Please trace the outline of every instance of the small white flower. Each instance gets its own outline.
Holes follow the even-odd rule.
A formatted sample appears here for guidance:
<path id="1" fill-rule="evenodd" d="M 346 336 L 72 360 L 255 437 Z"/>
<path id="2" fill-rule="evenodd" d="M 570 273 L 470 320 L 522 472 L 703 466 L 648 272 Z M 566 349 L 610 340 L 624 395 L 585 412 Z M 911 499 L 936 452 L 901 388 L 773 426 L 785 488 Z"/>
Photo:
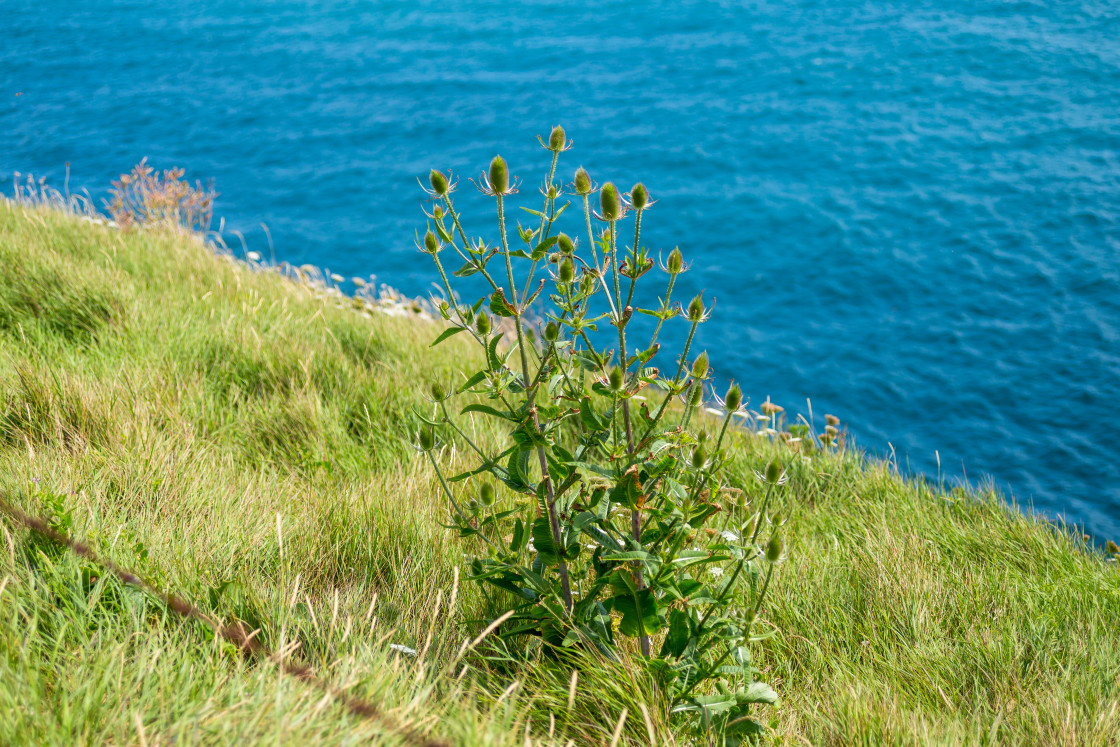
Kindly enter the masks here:
<path id="1" fill-rule="evenodd" d="M 722 538 L 728 541 L 737 541 L 741 538 L 734 532 L 729 530 L 725 530 L 720 533 Z"/>
<path id="2" fill-rule="evenodd" d="M 717 416 L 721 416 L 725 413 L 722 410 L 709 407 L 704 408 L 706 413 Z"/>
<path id="3" fill-rule="evenodd" d="M 261 257 L 260 253 L 255 251 L 251 251 L 247 253 L 247 258 L 251 261 L 255 262 L 260 261 Z"/>
<path id="4" fill-rule="evenodd" d="M 718 567 L 713 567 L 709 569 L 709 573 L 717 577 L 724 575 L 723 569 Z"/>
<path id="5" fill-rule="evenodd" d="M 394 643 L 389 645 L 389 649 L 396 651 L 405 655 L 414 657 L 419 654 L 416 650 L 404 645 Z"/>
<path id="6" fill-rule="evenodd" d="M 332 273 L 330 276 L 331 280 L 336 283 L 342 283 L 345 279 L 343 276 L 337 273 Z"/>
<path id="7" fill-rule="evenodd" d="M 353 277 L 352 282 L 358 287 L 365 287 L 367 284 L 365 280 L 359 277 Z"/>

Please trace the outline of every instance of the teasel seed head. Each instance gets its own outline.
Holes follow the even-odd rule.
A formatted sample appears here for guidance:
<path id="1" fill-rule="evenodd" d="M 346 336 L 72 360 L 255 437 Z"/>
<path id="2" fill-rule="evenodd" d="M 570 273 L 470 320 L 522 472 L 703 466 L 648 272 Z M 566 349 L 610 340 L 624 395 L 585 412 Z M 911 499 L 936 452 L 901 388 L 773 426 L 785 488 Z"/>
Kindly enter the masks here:
<path id="1" fill-rule="evenodd" d="M 765 473 L 766 480 L 771 484 L 777 484 L 781 478 L 782 470 L 781 462 L 776 457 L 767 465 Z"/>
<path id="2" fill-rule="evenodd" d="M 574 280 L 575 270 L 574 264 L 570 258 L 565 258 L 560 265 L 558 274 L 560 282 L 564 284 L 570 283 Z"/>
<path id="3" fill-rule="evenodd" d="M 433 382 L 430 388 L 430 392 L 433 399 L 437 401 L 441 401 L 446 397 L 446 393 L 441 384 L 437 382 Z"/>
<path id="4" fill-rule="evenodd" d="M 779 535 L 776 531 L 766 546 L 766 557 L 769 562 L 776 562 L 781 556 L 783 548 L 783 544 Z"/>
<path id="5" fill-rule="evenodd" d="M 642 210 L 648 205 L 649 199 L 648 191 L 643 184 L 639 183 L 632 188 L 630 195 L 630 201 L 633 207 L 637 210 Z"/>
<path id="6" fill-rule="evenodd" d="M 752 609 L 748 609 L 743 615 L 743 620 L 744 624 L 748 625 L 752 625 L 756 618 L 756 612 Z"/>
<path id="7" fill-rule="evenodd" d="M 709 365 L 709 359 L 706 351 L 700 354 L 695 360 L 691 371 L 693 378 L 700 380 L 704 379 L 708 371 Z"/>
<path id="8" fill-rule="evenodd" d="M 509 185 L 509 176 L 507 164 L 499 154 L 493 158 L 489 168 L 489 181 L 491 190 L 497 194 L 504 194 L 508 191 Z"/>
<path id="9" fill-rule="evenodd" d="M 438 197 L 445 197 L 449 191 L 449 182 L 446 176 L 440 171 L 432 169 L 429 176 L 429 179 L 432 189 Z"/>
<path id="10" fill-rule="evenodd" d="M 611 221 L 618 221 L 622 216 L 622 212 L 620 196 L 616 186 L 612 182 L 608 182 L 600 189 L 600 201 L 601 213 L 604 220 Z"/>
<path id="11" fill-rule="evenodd" d="M 590 194 L 592 190 L 592 184 L 591 179 L 587 171 L 581 166 L 575 172 L 574 183 L 576 193 L 581 196 L 585 196 Z"/>
<path id="12" fill-rule="evenodd" d="M 609 384 L 611 390 L 617 392 L 623 388 L 624 376 L 622 369 L 618 367 L 613 367 L 609 373 Z"/>
<path id="13" fill-rule="evenodd" d="M 701 402 L 702 396 L 702 386 L 697 382 L 692 387 L 689 393 L 687 404 L 689 408 L 693 408 L 698 407 Z"/>
<path id="14" fill-rule="evenodd" d="M 571 238 L 566 234 L 560 233 L 557 241 L 557 245 L 561 253 L 567 256 L 573 255 L 575 251 L 575 245 Z"/>
<path id="15" fill-rule="evenodd" d="M 418 439 L 420 448 L 424 451 L 429 451 L 433 449 L 435 441 L 434 432 L 430 425 L 425 425 L 420 428 Z"/>
<path id="16" fill-rule="evenodd" d="M 495 501 L 495 490 L 491 483 L 487 482 L 483 482 L 480 487 L 479 494 L 479 501 L 482 505 L 487 506 L 493 505 Z"/>
<path id="17" fill-rule="evenodd" d="M 549 137 L 548 149 L 554 152 L 559 152 L 565 149 L 566 142 L 565 133 L 562 127 L 557 124 L 552 130 Z"/>
<path id="18" fill-rule="evenodd" d="M 701 294 L 693 298 L 688 307 L 688 317 L 690 321 L 697 322 L 702 321 L 705 309 Z"/>
<path id="19" fill-rule="evenodd" d="M 543 338 L 549 342 L 554 342 L 557 338 L 559 333 L 559 329 L 556 323 L 551 321 L 546 324 L 543 333 Z"/>
<path id="20" fill-rule="evenodd" d="M 433 231 L 429 230 L 425 233 L 424 242 L 424 247 L 426 252 L 433 255 L 437 254 L 440 249 L 439 240 Z"/>
<path id="21" fill-rule="evenodd" d="M 692 453 L 691 461 L 693 468 L 698 470 L 702 468 L 707 461 L 707 457 L 703 446 L 697 446 Z"/>
<path id="22" fill-rule="evenodd" d="M 742 404 L 742 394 L 741 390 L 737 384 L 733 384 L 728 390 L 724 399 L 724 404 L 725 408 L 728 413 L 736 412 Z"/>
<path id="23" fill-rule="evenodd" d="M 669 255 L 666 268 L 670 274 L 675 276 L 683 272 L 684 267 L 682 254 L 678 248 L 674 248 Z"/>
<path id="24" fill-rule="evenodd" d="M 491 330 L 491 321 L 488 315 L 484 313 L 480 313 L 475 321 L 476 331 L 481 335 L 486 336 Z"/>

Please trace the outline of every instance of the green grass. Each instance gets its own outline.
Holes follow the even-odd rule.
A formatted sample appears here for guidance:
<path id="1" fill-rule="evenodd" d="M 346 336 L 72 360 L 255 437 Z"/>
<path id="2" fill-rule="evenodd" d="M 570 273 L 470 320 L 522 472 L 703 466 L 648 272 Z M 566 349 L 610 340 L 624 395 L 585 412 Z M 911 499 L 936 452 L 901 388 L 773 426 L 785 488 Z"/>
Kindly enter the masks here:
<path id="1" fill-rule="evenodd" d="M 30 514 L 69 514 L 74 536 L 223 620 L 242 619 L 272 648 L 298 644 L 290 655 L 347 691 L 376 702 L 389 720 L 461 744 L 608 744 L 625 708 L 620 744 L 688 743 L 667 720 L 658 696 L 631 663 L 582 663 L 570 701 L 572 667 L 537 663 L 507 674 L 455 653 L 488 610 L 477 589 L 455 581 L 466 548 L 442 526 L 448 514 L 433 471 L 409 445 L 426 381 L 453 381 L 471 350 L 454 342 L 428 349 L 439 328 L 420 319 L 364 315 L 312 287 L 215 256 L 193 239 L 143 232 L 124 234 L 55 211 L 0 202 L 0 490 Z M 779 450 L 792 468 L 786 503 L 789 549 L 760 620 L 779 632 L 754 650 L 755 663 L 784 698 L 778 708 L 760 712 L 775 744 L 993 744 L 1120 745 L 1120 569 L 1071 533 L 1007 508 L 997 495 L 903 481 L 891 466 L 850 454 L 800 458 L 767 440 L 740 433 L 732 472 L 743 489 L 755 492 L 753 472 Z M 158 601 L 4 519 L 0 526 L 0 744 L 342 744 L 401 741 L 383 722 L 363 720 L 267 663 L 246 660 L 201 624 L 177 618 Z M 420 661 L 393 653 L 389 642 L 426 650 Z M 470 458 L 449 446 L 440 458 L 453 464 Z"/>

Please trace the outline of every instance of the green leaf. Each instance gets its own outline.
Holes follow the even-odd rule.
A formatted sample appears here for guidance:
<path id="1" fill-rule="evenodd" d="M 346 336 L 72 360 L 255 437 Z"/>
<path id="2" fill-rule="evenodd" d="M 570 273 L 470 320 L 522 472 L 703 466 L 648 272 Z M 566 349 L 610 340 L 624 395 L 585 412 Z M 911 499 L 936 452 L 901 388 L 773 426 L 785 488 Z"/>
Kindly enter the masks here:
<path id="1" fill-rule="evenodd" d="M 434 347 L 449 338 L 461 332 L 466 331 L 466 327 L 450 327 L 442 332 L 430 345 L 430 347 Z"/>
<path id="2" fill-rule="evenodd" d="M 525 526 L 519 517 L 515 523 L 510 544 L 510 551 L 514 553 L 519 553 L 524 546 L 525 534 Z"/>
<path id="3" fill-rule="evenodd" d="M 499 418 L 516 422 L 514 414 L 507 411 L 500 411 L 487 405 L 479 403 L 472 403 L 467 405 L 461 410 L 460 414 L 466 414 L 470 412 L 478 412 Z"/>
<path id="4" fill-rule="evenodd" d="M 514 317 L 516 313 L 515 309 L 507 300 L 504 294 L 504 290 L 500 288 L 494 291 L 490 297 L 490 308 L 495 315 L 503 317 Z"/>
<path id="5" fill-rule="evenodd" d="M 736 695 L 737 702 L 742 705 L 746 704 L 763 703 L 771 705 L 775 704 L 779 699 L 778 695 L 767 683 L 759 682 L 754 682 L 744 690 L 739 691 Z"/>
<path id="6" fill-rule="evenodd" d="M 463 393 L 487 378 L 489 372 L 483 371 L 479 371 L 473 375 L 462 385 L 457 389 L 457 393 Z"/>
<path id="7" fill-rule="evenodd" d="M 546 239 L 534 248 L 531 253 L 531 259 L 534 261 L 538 261 L 545 256 L 549 249 L 557 243 L 558 237 L 554 236 Z"/>
<path id="8" fill-rule="evenodd" d="M 607 430 L 608 426 L 592 407 L 589 397 L 584 397 L 580 402 L 580 417 L 583 424 L 588 430 L 595 431 Z"/>
<path id="9" fill-rule="evenodd" d="M 523 210 L 528 213 L 537 217 L 546 218 L 545 214 L 539 211 L 531 209 L 527 207 L 523 206 L 518 206 Z"/>
<path id="10" fill-rule="evenodd" d="M 547 516 L 542 516 L 534 520 L 532 528 L 533 543 L 536 550 L 547 564 L 557 564 L 560 555 L 552 535 L 550 522 Z"/>
<path id="11" fill-rule="evenodd" d="M 463 277 L 468 277 L 475 274 L 479 271 L 475 263 L 471 261 L 468 261 L 458 269 L 452 272 L 453 276 L 462 278 Z"/>
<path id="12" fill-rule="evenodd" d="M 689 615 L 684 611 L 675 609 L 670 612 L 669 617 L 668 631 L 661 650 L 661 656 L 668 656 L 679 658 L 684 652 L 691 637 L 691 629 L 689 623 Z"/>
<path id="13" fill-rule="evenodd" d="M 624 635 L 634 637 L 642 635 L 650 635 L 659 631 L 661 627 L 657 601 L 654 597 L 651 590 L 647 588 L 638 591 L 634 594 L 619 595 L 613 598 L 614 608 L 623 615 L 619 628 Z"/>

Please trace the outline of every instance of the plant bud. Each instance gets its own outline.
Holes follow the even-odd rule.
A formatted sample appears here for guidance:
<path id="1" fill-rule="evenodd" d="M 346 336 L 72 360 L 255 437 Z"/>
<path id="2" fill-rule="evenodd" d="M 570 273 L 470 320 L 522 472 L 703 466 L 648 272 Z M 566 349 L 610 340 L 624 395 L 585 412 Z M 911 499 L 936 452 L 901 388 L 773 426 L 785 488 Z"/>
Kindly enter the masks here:
<path id="1" fill-rule="evenodd" d="M 472 514 L 476 514 L 478 512 L 480 505 L 477 499 L 472 498 L 468 502 L 467 506 Z"/>
<path id="2" fill-rule="evenodd" d="M 489 172 L 489 180 L 491 190 L 498 194 L 504 194 L 508 191 L 509 183 L 509 178 L 508 169 L 505 161 L 500 155 L 494 157 L 490 165 Z"/>
<path id="3" fill-rule="evenodd" d="M 769 562 L 776 562 L 780 557 L 783 549 L 783 545 L 779 536 L 776 532 L 771 538 L 766 548 L 766 557 Z"/>
<path id="4" fill-rule="evenodd" d="M 649 200 L 648 192 L 642 183 L 638 183 L 632 188 L 630 196 L 631 203 L 635 209 L 640 210 L 644 209 L 647 205 Z"/>
<path id="5" fill-rule="evenodd" d="M 601 213 L 604 219 L 608 221 L 618 221 L 621 217 L 621 204 L 619 194 L 617 189 L 613 183 L 607 182 L 600 190 Z"/>
<path id="6" fill-rule="evenodd" d="M 616 392 L 622 390 L 624 376 L 621 368 L 616 367 L 611 369 L 609 376 L 609 381 L 610 389 Z"/>
<path id="7" fill-rule="evenodd" d="M 433 382 L 430 388 L 430 392 L 433 399 L 437 401 L 441 401 L 445 398 L 446 394 L 442 386 L 437 382 Z"/>
<path id="8" fill-rule="evenodd" d="M 585 274 L 581 277 L 580 291 L 585 294 L 589 294 L 593 292 L 595 288 L 595 279 L 589 275 Z"/>
<path id="9" fill-rule="evenodd" d="M 425 250 L 430 254 L 434 255 L 440 250 L 438 238 L 431 230 L 428 230 L 425 236 L 424 241 Z"/>
<path id="10" fill-rule="evenodd" d="M 577 194 L 583 196 L 589 195 L 592 190 L 592 185 L 590 177 L 587 171 L 581 166 L 576 170 L 574 179 L 575 189 Z"/>
<path id="11" fill-rule="evenodd" d="M 704 379 L 708 371 L 709 363 L 708 355 L 705 351 L 700 354 L 694 362 L 691 372 L 694 379 Z"/>
<path id="12" fill-rule="evenodd" d="M 566 140 L 565 137 L 565 132 L 561 126 L 557 125 L 552 130 L 550 134 L 548 149 L 554 152 L 558 152 L 564 149 Z"/>
<path id="13" fill-rule="evenodd" d="M 744 624 L 749 625 L 753 624 L 756 618 L 756 612 L 752 609 L 748 609 L 743 616 L 743 620 Z"/>
<path id="14" fill-rule="evenodd" d="M 429 451 L 434 448 L 434 444 L 435 440 L 434 436 L 434 432 L 431 426 L 425 425 L 419 430 L 419 444 L 421 449 L 425 451 Z"/>
<path id="15" fill-rule="evenodd" d="M 550 186 L 547 195 L 549 199 L 555 199 L 559 196 L 559 192 L 556 186 Z"/>
<path id="16" fill-rule="evenodd" d="M 493 486 L 488 482 L 483 482 L 480 488 L 479 495 L 479 502 L 483 505 L 488 506 L 493 505 L 495 498 L 495 492 Z"/>
<path id="17" fill-rule="evenodd" d="M 672 275 L 680 274 L 683 270 L 683 257 L 678 247 L 674 249 L 669 255 L 667 263 L 667 270 Z"/>
<path id="18" fill-rule="evenodd" d="M 693 468 L 700 470 L 706 462 L 706 454 L 704 448 L 701 446 L 697 446 L 693 451 L 691 461 Z"/>
<path id="19" fill-rule="evenodd" d="M 575 271 L 574 264 L 570 258 L 565 258 L 561 264 L 559 270 L 559 279 L 561 283 L 566 284 L 573 282 Z"/>
<path id="20" fill-rule="evenodd" d="M 742 403 L 742 394 L 738 385 L 732 385 L 727 392 L 724 400 L 725 404 L 725 408 L 728 413 L 736 412 L 740 407 Z"/>
<path id="21" fill-rule="evenodd" d="M 561 253 L 565 255 L 570 255 L 574 254 L 575 250 L 574 242 L 572 240 L 568 235 L 561 233 L 558 237 L 557 245 Z"/>
<path id="22" fill-rule="evenodd" d="M 775 458 L 767 466 L 765 474 L 767 482 L 773 484 L 777 484 L 781 478 L 782 466 L 779 460 Z"/>
<path id="23" fill-rule="evenodd" d="M 690 321 L 697 322 L 701 321 L 705 311 L 704 303 L 701 296 L 697 295 L 689 304 L 688 309 L 688 317 Z"/>
<path id="24" fill-rule="evenodd" d="M 429 178 L 431 186 L 436 195 L 442 197 L 446 196 L 449 190 L 449 183 L 445 175 L 434 169 L 430 173 Z"/>
<path id="25" fill-rule="evenodd" d="M 702 445 L 706 443 L 709 437 L 708 431 L 700 431 L 697 436 L 698 443 Z"/>
<path id="26" fill-rule="evenodd" d="M 553 342 L 558 338 L 559 329 L 555 322 L 550 321 L 546 325 L 543 334 L 544 339 L 549 342 Z"/>
<path id="27" fill-rule="evenodd" d="M 483 313 L 480 313 L 475 322 L 476 329 L 479 334 L 485 336 L 491 331 L 491 321 L 488 315 Z"/>

